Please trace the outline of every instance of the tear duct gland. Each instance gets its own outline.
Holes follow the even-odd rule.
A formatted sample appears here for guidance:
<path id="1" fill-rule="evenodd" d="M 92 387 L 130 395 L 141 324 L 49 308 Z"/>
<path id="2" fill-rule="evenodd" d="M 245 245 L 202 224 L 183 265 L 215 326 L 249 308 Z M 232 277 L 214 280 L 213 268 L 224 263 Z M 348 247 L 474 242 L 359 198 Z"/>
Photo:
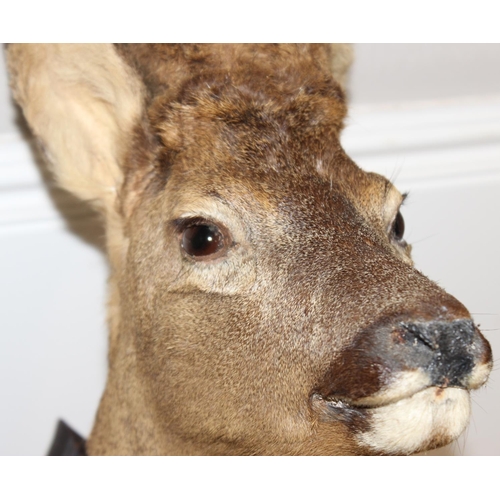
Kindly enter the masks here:
<path id="1" fill-rule="evenodd" d="M 404 243 L 400 193 L 383 177 L 363 172 L 344 153 L 338 141 L 346 108 L 342 85 L 349 62 L 349 50 L 342 46 L 261 44 L 233 45 L 12 45 L 7 50 L 12 89 L 33 131 L 43 145 L 59 184 L 102 211 L 106 225 L 110 273 L 110 346 L 108 379 L 87 448 L 88 454 L 406 454 L 446 444 L 463 432 L 469 417 L 469 391 L 484 383 L 491 369 L 491 352 L 464 307 L 412 267 L 409 246 Z"/>

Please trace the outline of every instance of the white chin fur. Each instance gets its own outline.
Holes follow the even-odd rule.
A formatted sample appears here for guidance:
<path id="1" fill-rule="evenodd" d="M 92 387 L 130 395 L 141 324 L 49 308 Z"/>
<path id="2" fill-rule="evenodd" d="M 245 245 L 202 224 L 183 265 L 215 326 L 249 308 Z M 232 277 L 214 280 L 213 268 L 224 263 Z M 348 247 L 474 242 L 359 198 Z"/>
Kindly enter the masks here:
<path id="1" fill-rule="evenodd" d="M 371 430 L 357 436 L 360 443 L 382 453 L 389 454 L 411 454 L 419 451 L 434 440 L 445 444 L 457 438 L 464 430 L 468 424 L 470 412 L 470 399 L 468 391 L 456 388 L 441 389 L 434 387 L 430 387 L 409 397 L 383 407 L 375 408 L 368 411 L 371 416 Z"/>

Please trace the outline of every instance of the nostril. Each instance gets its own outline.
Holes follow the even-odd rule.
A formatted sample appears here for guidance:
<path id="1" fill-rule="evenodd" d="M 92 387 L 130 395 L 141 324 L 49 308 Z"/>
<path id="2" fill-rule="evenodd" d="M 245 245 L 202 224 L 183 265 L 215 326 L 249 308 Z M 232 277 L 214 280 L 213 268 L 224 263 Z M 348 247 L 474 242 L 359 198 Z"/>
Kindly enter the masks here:
<path id="1" fill-rule="evenodd" d="M 467 357 L 463 356 L 449 361 L 449 365 L 446 370 L 448 374 L 450 381 L 450 385 L 454 385 L 458 384 L 462 377 L 466 374 L 470 373 L 473 368 L 474 364 L 472 357 Z"/>
<path id="2" fill-rule="evenodd" d="M 455 386 L 464 386 L 475 365 L 479 360 L 478 356 L 481 344 L 481 338 L 471 320 L 456 320 L 450 322 L 442 321 L 420 322 L 398 322 L 397 327 L 398 335 L 408 361 L 412 360 L 430 375 L 432 383 L 440 387 Z"/>
<path id="3" fill-rule="evenodd" d="M 438 340 L 440 333 L 438 328 L 432 323 L 402 323 L 399 325 L 405 330 L 405 337 L 407 341 L 413 342 L 414 345 L 422 344 L 431 349 L 431 350 L 435 350 L 439 349 L 439 344 Z"/>

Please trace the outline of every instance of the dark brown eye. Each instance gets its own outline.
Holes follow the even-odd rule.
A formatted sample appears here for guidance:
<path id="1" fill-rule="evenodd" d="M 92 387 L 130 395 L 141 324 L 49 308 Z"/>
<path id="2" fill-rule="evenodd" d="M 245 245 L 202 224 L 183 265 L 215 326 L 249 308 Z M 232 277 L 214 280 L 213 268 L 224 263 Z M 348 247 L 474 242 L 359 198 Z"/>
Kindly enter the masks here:
<path id="1" fill-rule="evenodd" d="M 403 217 L 399 211 L 398 212 L 392 226 L 391 231 L 391 235 L 395 241 L 400 241 L 403 239 L 405 228 L 404 220 Z"/>
<path id="2" fill-rule="evenodd" d="M 224 247 L 224 239 L 222 234 L 218 227 L 214 225 L 206 223 L 197 223 L 185 228 L 182 234 L 181 245 L 187 254 L 193 257 L 206 257 L 215 254 Z"/>

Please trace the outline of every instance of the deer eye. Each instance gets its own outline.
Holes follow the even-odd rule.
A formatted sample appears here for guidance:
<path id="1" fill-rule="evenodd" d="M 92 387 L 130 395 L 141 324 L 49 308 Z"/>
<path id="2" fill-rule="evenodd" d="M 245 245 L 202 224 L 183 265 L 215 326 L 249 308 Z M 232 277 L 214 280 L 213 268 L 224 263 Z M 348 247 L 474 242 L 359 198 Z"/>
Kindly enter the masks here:
<path id="1" fill-rule="evenodd" d="M 190 222 L 182 229 L 181 240 L 181 246 L 185 253 L 194 258 L 202 259 L 206 257 L 214 257 L 226 248 L 225 239 L 221 230 L 214 224 L 201 220 L 195 220 Z"/>
<path id="2" fill-rule="evenodd" d="M 398 211 L 391 228 L 391 235 L 392 239 L 398 242 L 402 241 L 404 235 L 405 225 L 403 217 L 400 211 Z"/>

